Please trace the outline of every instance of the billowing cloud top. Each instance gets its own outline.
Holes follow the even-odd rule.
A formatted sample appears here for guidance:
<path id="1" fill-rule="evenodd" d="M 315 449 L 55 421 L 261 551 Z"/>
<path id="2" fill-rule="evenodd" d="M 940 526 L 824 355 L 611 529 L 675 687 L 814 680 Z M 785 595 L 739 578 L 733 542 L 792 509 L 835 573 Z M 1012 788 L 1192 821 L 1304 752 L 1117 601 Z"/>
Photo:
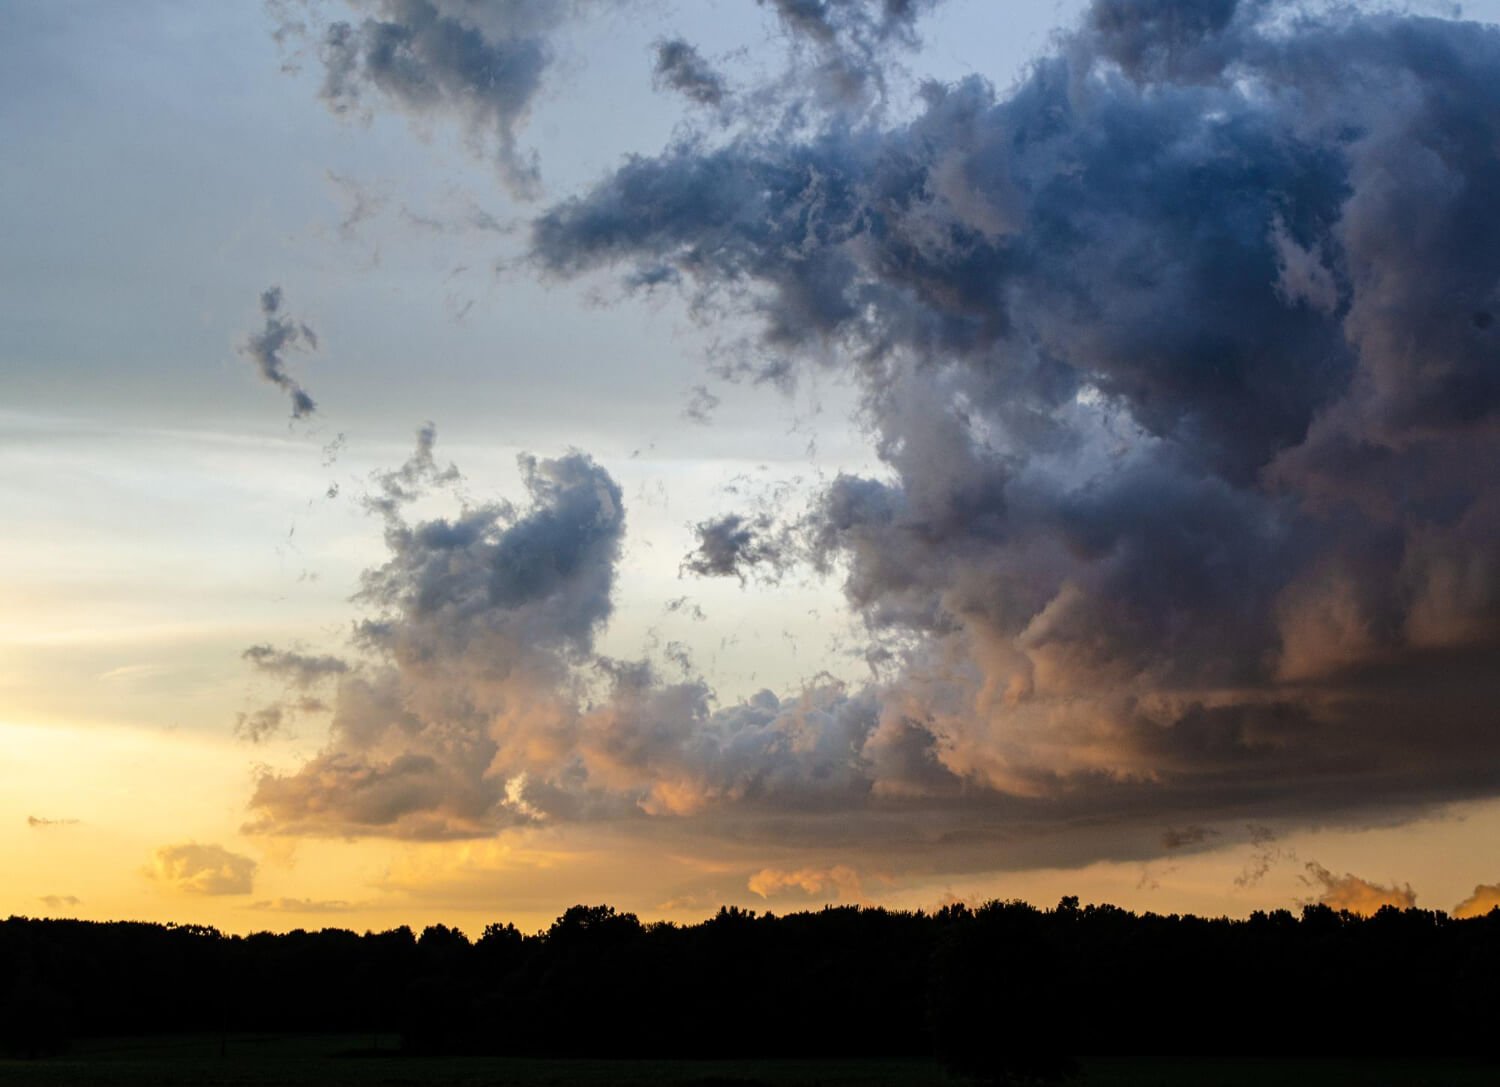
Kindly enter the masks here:
<path id="1" fill-rule="evenodd" d="M 919 114 L 895 127 L 834 112 L 819 121 L 676 143 L 654 158 L 641 156 L 535 219 L 531 259 L 553 278 L 616 268 L 627 285 L 678 283 L 702 304 L 749 308 L 767 367 L 834 366 L 856 379 L 885 473 L 834 480 L 803 520 L 750 535 L 751 517 L 702 522 L 701 573 L 734 573 L 758 539 L 786 540 L 812 565 L 844 571 L 850 604 L 903 651 L 881 681 L 715 708 L 703 683 L 664 684 L 645 667 L 595 659 L 590 639 L 605 617 L 622 524 L 619 488 L 586 457 L 525 463 L 533 507 L 516 519 L 497 506 L 387 532 L 393 557 L 368 577 L 364 598 L 383 613 L 361 629 L 374 663 L 343 679 L 330 747 L 297 774 L 262 778 L 257 801 L 263 830 L 433 836 L 485 833 L 509 820 L 700 815 L 705 830 L 774 810 L 780 838 L 1008 833 L 1041 821 L 1197 826 L 1270 808 L 1287 815 L 1492 793 L 1500 618 L 1500 236 L 1489 198 L 1500 185 L 1500 32 L 1458 22 L 1338 9 L 1318 15 L 1271 3 L 1103 1 L 1005 97 L 979 78 L 925 89 Z M 911 5 L 776 4 L 790 31 L 862 57 L 909 30 Z"/>

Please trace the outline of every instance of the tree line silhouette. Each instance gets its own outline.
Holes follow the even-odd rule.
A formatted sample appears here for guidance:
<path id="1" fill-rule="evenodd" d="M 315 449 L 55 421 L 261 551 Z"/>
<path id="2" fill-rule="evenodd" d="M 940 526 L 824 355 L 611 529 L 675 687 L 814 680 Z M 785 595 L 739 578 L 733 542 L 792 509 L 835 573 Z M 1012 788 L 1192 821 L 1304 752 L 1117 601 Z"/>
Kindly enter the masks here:
<path id="1" fill-rule="evenodd" d="M 1049 911 L 1014 901 L 913 913 L 851 906 L 777 916 L 728 907 L 699 924 L 648 923 L 607 906 L 574 906 L 544 932 L 526 936 L 509 924 L 490 924 L 476 940 L 443 925 L 362 934 L 336 929 L 232 936 L 204 926 L 11 918 L 0 923 L 0 1031 L 11 1054 L 40 1055 L 62 1049 L 70 1036 L 207 1031 L 398 1033 L 408 1052 L 589 1056 L 939 1056 L 956 1069 L 985 1076 L 1049 1079 L 1063 1072 L 1074 1054 L 1188 1054 L 1219 1055 L 1426 1054 L 1491 1056 L 1494 979 L 1500 976 L 1500 912 L 1462 921 L 1434 911 L 1386 908 L 1368 919 L 1316 905 L 1237 920 L 1136 913 L 1068 898 Z"/>

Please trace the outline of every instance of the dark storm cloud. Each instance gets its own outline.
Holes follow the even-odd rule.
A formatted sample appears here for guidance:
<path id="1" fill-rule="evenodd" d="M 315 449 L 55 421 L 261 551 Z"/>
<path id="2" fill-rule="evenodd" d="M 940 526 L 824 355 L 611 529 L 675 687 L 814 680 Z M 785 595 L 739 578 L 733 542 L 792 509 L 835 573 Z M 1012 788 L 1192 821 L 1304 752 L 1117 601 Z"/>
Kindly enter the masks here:
<path id="1" fill-rule="evenodd" d="M 658 86 L 676 91 L 699 105 L 718 107 L 723 103 L 729 92 L 723 76 L 710 66 L 694 46 L 681 39 L 670 39 L 657 42 L 653 75 Z"/>
<path id="2" fill-rule="evenodd" d="M 921 114 L 894 129 L 835 120 L 815 130 L 748 131 L 715 145 L 681 142 L 655 157 L 636 156 L 589 191 L 537 218 L 532 253 L 542 271 L 565 278 L 603 267 L 680 284 L 703 313 L 742 308 L 759 317 L 765 363 L 836 366 L 858 377 L 885 479 L 838 478 L 799 529 L 814 563 L 845 572 L 848 597 L 876 629 L 917 639 L 898 693 L 926 701 L 918 720 L 948 773 L 1005 794 L 1057 796 L 1080 810 L 1137 802 L 1193 810 L 1288 811 L 1492 792 L 1493 749 L 1484 723 L 1500 627 L 1500 385 L 1494 315 L 1500 311 L 1500 223 L 1487 204 L 1500 179 L 1500 34 L 1487 26 L 1337 8 L 1319 15 L 1280 4 L 1102 2 L 1004 98 L 980 79 L 926 88 Z M 810 41 L 832 41 L 851 5 L 781 4 L 786 26 Z M 706 570 L 730 570 L 733 547 L 705 552 Z"/>
<path id="3" fill-rule="evenodd" d="M 648 665 L 598 657 L 623 522 L 618 486 L 585 456 L 523 462 L 532 502 L 521 515 L 500 504 L 408 526 L 395 496 L 384 507 L 391 560 L 367 576 L 362 646 L 380 666 L 341 679 L 329 749 L 295 773 L 260 779 L 256 829 L 283 833 L 474 837 L 517 822 L 631 818 L 642 833 L 710 834 L 825 852 L 786 871 L 823 871 L 866 848 L 972 866 L 1135 858 L 1208 844 L 1207 826 L 1269 818 L 1357 819 L 1362 810 L 1493 794 L 1500 609 L 1499 221 L 1488 207 L 1500 180 L 1500 33 L 1469 24 L 1347 10 L 1311 15 L 1273 4 L 1102 2 L 1005 97 L 979 79 L 925 89 L 918 114 L 894 128 L 838 114 L 635 156 L 590 190 L 539 215 L 531 233 L 535 266 L 558 279 L 614 268 L 632 290 L 680 285 L 700 314 L 747 313 L 758 321 L 757 366 L 782 375 L 819 365 L 856 381 L 882 473 L 835 478 L 802 517 L 773 525 L 755 512 L 704 520 L 685 570 L 723 576 L 794 555 L 838 575 L 886 657 L 878 679 L 720 705 L 702 681 L 666 682 Z M 809 3 L 777 5 L 788 31 L 809 44 L 900 41 L 915 7 Z M 1286 854 L 1253 834 L 1248 883 Z M 1354 885 L 1313 872 L 1323 896 Z"/>
<path id="4" fill-rule="evenodd" d="M 274 285 L 261 293 L 259 305 L 263 320 L 262 330 L 248 335 L 239 348 L 256 366 L 262 378 L 286 392 L 291 401 L 293 419 L 301 419 L 314 413 L 317 405 L 296 380 L 286 371 L 286 351 L 303 347 L 314 350 L 318 348 L 318 339 L 313 329 L 307 324 L 284 315 L 282 289 Z"/>
<path id="5" fill-rule="evenodd" d="M 335 114 L 358 113 L 372 95 L 418 118 L 445 113 L 461 118 L 471 139 L 481 146 L 493 142 L 501 174 L 512 191 L 525 195 L 534 192 L 538 182 L 537 165 L 517 147 L 517 135 L 538 92 L 550 57 L 548 33 L 575 6 L 562 0 L 519 0 L 483 5 L 454 0 L 373 0 L 352 6 L 369 14 L 355 22 L 339 21 L 326 26 L 319 53 L 325 70 L 321 96 Z"/>

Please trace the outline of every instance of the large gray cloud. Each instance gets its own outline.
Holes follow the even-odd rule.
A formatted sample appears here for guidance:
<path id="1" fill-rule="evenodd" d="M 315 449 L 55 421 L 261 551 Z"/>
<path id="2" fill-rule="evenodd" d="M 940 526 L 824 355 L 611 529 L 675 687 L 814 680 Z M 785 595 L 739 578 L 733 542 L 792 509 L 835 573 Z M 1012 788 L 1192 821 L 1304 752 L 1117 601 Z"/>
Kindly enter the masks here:
<path id="1" fill-rule="evenodd" d="M 1491 791 L 1495 752 L 1484 723 L 1500 635 L 1500 383 L 1495 326 L 1500 254 L 1487 196 L 1500 180 L 1495 103 L 1500 93 L 1500 34 L 1485 26 L 1340 8 L 1320 15 L 1279 4 L 1102 2 L 1004 98 L 980 79 L 927 88 L 921 115 L 899 128 L 833 123 L 811 132 L 750 132 L 713 146 L 684 141 L 655 157 L 639 157 L 534 223 L 535 263 L 554 277 L 621 267 L 627 284 L 679 281 L 703 310 L 745 306 L 762 321 L 758 349 L 768 368 L 808 359 L 855 374 L 886 477 L 837 479 L 801 527 L 809 558 L 846 574 L 848 596 L 876 629 L 917 638 L 907 671 L 881 698 L 905 697 L 944 770 L 972 786 L 1075 808 L 1335 808 Z"/>
<path id="2" fill-rule="evenodd" d="M 1101 3 L 1005 97 L 978 78 L 925 90 L 920 114 L 896 127 L 843 115 L 635 156 L 589 191 L 538 216 L 531 235 L 535 267 L 559 279 L 615 268 L 629 287 L 678 282 L 703 312 L 748 311 L 767 372 L 824 365 L 854 378 L 884 473 L 834 479 L 802 519 L 767 527 L 755 513 L 704 520 L 689 572 L 736 573 L 765 541 L 843 577 L 848 598 L 889 652 L 878 680 L 720 706 L 702 681 L 665 682 L 649 665 L 600 659 L 592 638 L 605 618 L 623 521 L 618 487 L 587 457 L 525 462 L 531 507 L 473 506 L 454 518 L 409 525 L 386 503 L 391 560 L 368 576 L 363 598 L 380 614 L 359 628 L 368 663 L 341 680 L 330 747 L 296 773 L 261 778 L 256 825 L 267 832 L 476 836 L 513 822 L 603 818 L 794 845 L 965 855 L 975 864 L 1023 863 L 1058 828 L 1085 826 L 1086 844 L 1044 843 L 1046 857 L 1133 856 L 1204 841 L 1256 817 L 1323 817 L 1493 793 L 1500 610 L 1499 228 L 1486 200 L 1500 182 L 1500 33 L 1457 22 L 1340 10 L 1318 16 L 1267 3 Z M 779 4 L 789 29 L 809 40 L 884 40 L 874 5 Z"/>

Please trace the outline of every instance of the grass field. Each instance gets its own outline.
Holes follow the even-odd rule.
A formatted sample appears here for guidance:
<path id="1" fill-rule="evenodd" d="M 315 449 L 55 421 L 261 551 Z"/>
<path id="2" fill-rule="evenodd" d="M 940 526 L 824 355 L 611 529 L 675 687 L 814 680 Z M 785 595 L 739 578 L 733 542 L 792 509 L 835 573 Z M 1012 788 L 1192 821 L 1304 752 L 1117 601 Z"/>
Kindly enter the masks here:
<path id="1" fill-rule="evenodd" d="M 62 1056 L 32 1061 L 0 1060 L 0 1085 L 47 1087 L 345 1087 L 744 1087 L 962 1087 L 934 1062 L 922 1060 L 778 1060 L 702 1061 L 554 1060 L 511 1058 L 413 1058 L 397 1054 L 394 1039 L 359 1036 L 283 1036 L 235 1035 L 223 1040 L 210 1036 L 85 1040 Z M 1369 1060 L 1220 1060 L 1121 1058 L 1086 1060 L 1076 1087 L 1476 1087 L 1500 1084 L 1500 1067 L 1457 1061 L 1392 1062 Z"/>

